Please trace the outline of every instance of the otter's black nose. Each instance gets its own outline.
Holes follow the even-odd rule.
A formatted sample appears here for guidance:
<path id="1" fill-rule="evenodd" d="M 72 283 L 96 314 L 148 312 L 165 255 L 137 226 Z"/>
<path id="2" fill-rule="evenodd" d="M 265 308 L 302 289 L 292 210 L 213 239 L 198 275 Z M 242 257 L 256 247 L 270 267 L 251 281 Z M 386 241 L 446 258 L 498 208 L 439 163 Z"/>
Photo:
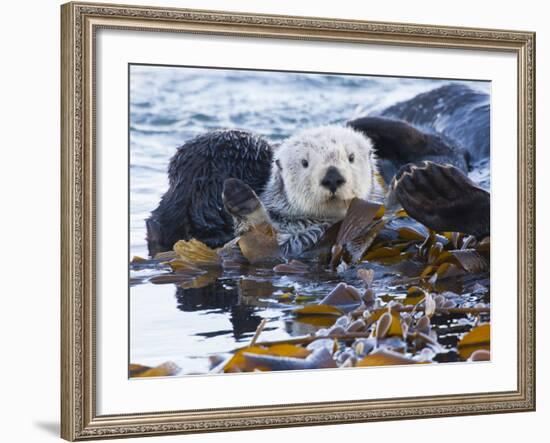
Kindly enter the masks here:
<path id="1" fill-rule="evenodd" d="M 321 182 L 322 186 L 328 189 L 334 194 L 338 188 L 343 185 L 346 181 L 335 166 L 330 166 Z"/>

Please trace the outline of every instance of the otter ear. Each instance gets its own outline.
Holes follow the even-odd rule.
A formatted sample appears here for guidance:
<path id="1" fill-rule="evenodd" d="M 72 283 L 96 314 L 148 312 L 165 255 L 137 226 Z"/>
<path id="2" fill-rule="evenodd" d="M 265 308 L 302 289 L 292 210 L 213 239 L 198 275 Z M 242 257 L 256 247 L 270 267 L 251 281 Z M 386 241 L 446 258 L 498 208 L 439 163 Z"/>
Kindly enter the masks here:
<path id="1" fill-rule="evenodd" d="M 278 158 L 275 162 L 279 170 L 282 170 L 282 166 L 279 159 Z"/>

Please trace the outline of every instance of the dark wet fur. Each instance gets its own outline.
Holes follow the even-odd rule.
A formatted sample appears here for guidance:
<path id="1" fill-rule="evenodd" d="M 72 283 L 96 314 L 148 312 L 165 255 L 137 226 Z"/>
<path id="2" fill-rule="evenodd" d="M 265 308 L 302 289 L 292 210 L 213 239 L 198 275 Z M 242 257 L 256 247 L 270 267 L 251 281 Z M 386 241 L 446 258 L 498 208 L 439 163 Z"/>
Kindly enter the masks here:
<path id="1" fill-rule="evenodd" d="M 473 163 L 486 158 L 490 156 L 490 98 L 488 94 L 476 91 L 466 85 L 453 83 L 432 90 L 418 95 L 409 100 L 398 103 L 388 108 L 381 113 L 382 117 L 397 119 L 405 121 L 426 132 L 437 133 L 448 141 L 452 141 L 468 152 Z"/>
<path id="2" fill-rule="evenodd" d="M 171 160 L 168 168 L 169 188 L 154 211 L 146 222 L 149 253 L 152 256 L 159 252 L 171 250 L 175 242 L 182 239 L 186 240 L 197 238 L 211 247 L 220 247 L 234 237 L 233 219 L 224 208 L 222 197 L 223 184 L 227 178 L 237 178 L 248 184 L 258 195 L 263 191 L 269 178 L 272 155 L 271 147 L 264 139 L 244 131 L 234 130 L 208 132 L 187 142 L 179 148 Z"/>
<path id="3" fill-rule="evenodd" d="M 407 164 L 428 160 L 444 164 L 451 164 L 466 173 L 469 169 L 469 153 L 459 147 L 450 140 L 445 140 L 441 135 L 425 133 L 420 131 L 411 125 L 403 121 L 379 117 L 366 117 L 351 121 L 347 124 L 352 128 L 368 136 L 373 142 L 378 160 L 378 166 L 384 180 L 389 183 L 400 168 Z"/>

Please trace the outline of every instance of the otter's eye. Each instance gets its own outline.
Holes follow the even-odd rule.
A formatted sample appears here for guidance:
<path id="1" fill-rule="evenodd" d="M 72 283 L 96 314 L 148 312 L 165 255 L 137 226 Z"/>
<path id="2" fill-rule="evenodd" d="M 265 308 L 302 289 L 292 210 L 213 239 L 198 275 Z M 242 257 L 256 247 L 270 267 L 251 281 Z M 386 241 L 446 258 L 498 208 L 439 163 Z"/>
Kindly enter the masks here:
<path id="1" fill-rule="evenodd" d="M 349 155 L 348 158 L 350 163 L 353 163 L 355 158 L 355 156 L 353 153 Z"/>
<path id="2" fill-rule="evenodd" d="M 302 159 L 302 161 L 301 162 L 304 168 L 307 168 L 309 165 L 308 161 L 306 159 Z"/>

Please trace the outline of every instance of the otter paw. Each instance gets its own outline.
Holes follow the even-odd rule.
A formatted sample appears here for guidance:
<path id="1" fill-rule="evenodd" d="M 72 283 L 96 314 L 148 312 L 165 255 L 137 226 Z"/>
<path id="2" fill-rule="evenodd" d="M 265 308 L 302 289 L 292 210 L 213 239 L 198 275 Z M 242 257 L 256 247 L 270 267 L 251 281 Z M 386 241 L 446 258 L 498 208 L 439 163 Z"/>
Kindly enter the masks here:
<path id="1" fill-rule="evenodd" d="M 403 167 L 396 175 L 392 183 L 392 193 L 409 215 L 421 223 L 436 231 L 452 231 L 461 232 L 477 236 L 488 235 L 489 231 L 490 203 L 490 194 L 476 185 L 461 171 L 455 167 L 425 161 L 418 164 L 410 164 Z"/>
<path id="2" fill-rule="evenodd" d="M 261 204 L 260 200 L 251 187 L 239 179 L 231 178 L 226 180 L 225 179 L 222 196 L 225 208 L 231 215 L 238 217 L 245 217 L 260 208 Z"/>

